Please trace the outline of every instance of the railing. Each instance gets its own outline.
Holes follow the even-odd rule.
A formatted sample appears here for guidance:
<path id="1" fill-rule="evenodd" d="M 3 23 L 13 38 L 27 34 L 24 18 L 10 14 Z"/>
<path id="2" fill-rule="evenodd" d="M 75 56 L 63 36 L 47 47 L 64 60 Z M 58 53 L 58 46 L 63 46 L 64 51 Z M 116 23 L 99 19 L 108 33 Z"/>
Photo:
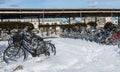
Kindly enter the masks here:
<path id="1" fill-rule="evenodd" d="M 54 13 L 52 14 L 57 13 L 112 13 L 110 12 L 115 13 L 120 13 L 120 11 L 0 11 L 1 14 L 21 14 L 19 13 L 26 14 L 30 14 L 34 13 L 32 14 L 37 13 L 41 14 L 46 13 L 50 14 Z"/>

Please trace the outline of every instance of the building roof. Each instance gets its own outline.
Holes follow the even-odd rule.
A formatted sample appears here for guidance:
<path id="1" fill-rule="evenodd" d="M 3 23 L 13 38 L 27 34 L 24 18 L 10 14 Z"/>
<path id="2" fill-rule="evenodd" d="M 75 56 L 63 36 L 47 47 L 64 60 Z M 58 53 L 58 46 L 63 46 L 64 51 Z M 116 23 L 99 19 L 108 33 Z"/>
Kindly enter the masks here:
<path id="1" fill-rule="evenodd" d="M 0 8 L 0 18 L 2 19 L 6 19 L 21 18 L 61 18 L 76 17 L 80 17 L 95 16 L 120 16 L 120 9 L 98 9 L 100 8 L 92 9 L 30 9 L 20 8 L 22 9 L 14 8 Z"/>

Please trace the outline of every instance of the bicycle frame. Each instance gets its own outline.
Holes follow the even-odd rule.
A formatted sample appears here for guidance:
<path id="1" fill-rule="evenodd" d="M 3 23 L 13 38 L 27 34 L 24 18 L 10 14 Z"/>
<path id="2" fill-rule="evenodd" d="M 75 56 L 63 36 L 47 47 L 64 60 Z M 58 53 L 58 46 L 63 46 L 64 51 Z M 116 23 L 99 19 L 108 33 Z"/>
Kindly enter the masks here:
<path id="1" fill-rule="evenodd" d="M 31 42 L 30 41 L 32 40 L 24 39 L 25 37 L 26 39 L 25 35 L 23 39 L 21 42 L 21 46 L 20 44 L 21 47 L 19 48 L 22 48 L 32 55 L 33 57 L 37 57 L 36 56 L 44 53 L 48 50 L 45 49 L 45 45 L 43 42 L 44 45 L 41 47 L 43 47 L 43 51 L 39 54 L 35 53 L 37 52 L 37 50 L 39 43 L 37 43 L 37 47 L 35 48 L 32 47 L 32 48 L 29 47 L 31 46 L 29 46 L 24 43 L 28 43 L 30 45 Z M 29 49 L 33 49 L 31 50 Z"/>

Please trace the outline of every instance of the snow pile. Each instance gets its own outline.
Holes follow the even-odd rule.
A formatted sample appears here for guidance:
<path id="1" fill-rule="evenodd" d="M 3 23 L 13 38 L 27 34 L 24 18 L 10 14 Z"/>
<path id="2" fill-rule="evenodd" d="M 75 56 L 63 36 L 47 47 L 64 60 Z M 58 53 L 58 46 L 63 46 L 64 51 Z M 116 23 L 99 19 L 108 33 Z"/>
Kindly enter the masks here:
<path id="1" fill-rule="evenodd" d="M 8 64 L 8 65 L 2 62 L 1 61 L 1 65 L 0 72 L 120 72 L 120 57 L 119 52 L 120 52 L 117 46 L 111 46 L 101 45 L 94 43 L 93 43 L 78 39 L 77 40 L 73 39 L 63 38 L 54 38 L 56 39 L 51 39 L 55 45 L 57 49 L 57 54 L 54 56 L 47 57 L 43 56 L 34 58 L 33 57 L 29 57 L 27 60 L 10 64 Z M 0 43 L 2 44 L 1 41 Z M 20 66 L 21 68 L 18 67 Z"/>

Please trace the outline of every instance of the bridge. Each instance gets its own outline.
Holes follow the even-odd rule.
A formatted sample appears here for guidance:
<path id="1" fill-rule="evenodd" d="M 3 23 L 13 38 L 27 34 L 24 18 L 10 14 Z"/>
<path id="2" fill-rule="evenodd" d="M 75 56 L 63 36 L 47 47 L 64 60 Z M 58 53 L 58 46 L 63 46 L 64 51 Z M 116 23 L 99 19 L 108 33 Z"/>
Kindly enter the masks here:
<path id="1" fill-rule="evenodd" d="M 14 9 L 10 8 L 11 9 L 7 8 L 1 8 L 0 11 L 0 19 L 17 19 L 21 18 L 19 19 L 28 18 L 63 18 L 78 17 L 92 17 L 90 16 L 95 17 L 111 17 L 109 16 L 115 17 L 119 17 L 120 15 L 120 9 L 16 9 L 18 8 Z"/>

